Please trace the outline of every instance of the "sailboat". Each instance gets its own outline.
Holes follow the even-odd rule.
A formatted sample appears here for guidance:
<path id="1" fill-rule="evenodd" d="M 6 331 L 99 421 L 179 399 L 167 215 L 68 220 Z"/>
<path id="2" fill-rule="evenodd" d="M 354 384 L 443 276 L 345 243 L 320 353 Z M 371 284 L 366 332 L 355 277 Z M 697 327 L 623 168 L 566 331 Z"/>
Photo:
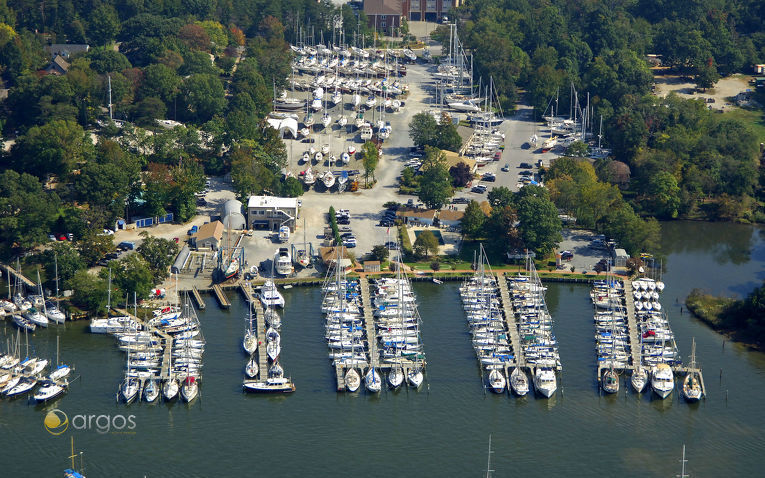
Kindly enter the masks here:
<path id="1" fill-rule="evenodd" d="M 401 386 L 404 381 L 404 375 L 403 370 L 397 366 L 392 368 L 388 375 L 388 384 L 391 389 L 396 389 Z"/>
<path id="2" fill-rule="evenodd" d="M 381 380 L 380 376 L 375 367 L 371 367 L 365 376 L 365 384 L 368 391 L 373 393 L 377 393 L 381 391 Z"/>
<path id="3" fill-rule="evenodd" d="M 177 380 L 172 376 L 164 382 L 162 389 L 162 393 L 165 401 L 171 401 L 178 396 L 179 389 L 179 385 Z"/>
<path id="4" fill-rule="evenodd" d="M 642 366 L 637 366 L 633 371 L 631 377 L 631 384 L 633 388 L 637 393 L 641 393 L 645 387 L 648 380 L 648 376 L 645 370 Z"/>
<path id="5" fill-rule="evenodd" d="M 303 226 L 304 240 L 302 249 L 297 250 L 296 256 L 292 258 L 298 265 L 304 268 L 308 267 L 312 263 L 309 255 L 307 242 L 306 238 L 306 234 L 305 215 L 304 217 Z"/>
<path id="6" fill-rule="evenodd" d="M 244 351 L 250 355 L 254 354 L 257 349 L 258 342 L 256 333 L 253 331 L 252 324 L 252 304 L 248 302 L 249 315 L 248 326 L 245 331 L 245 335 L 243 341 L 243 347 Z"/>
<path id="7" fill-rule="evenodd" d="M 330 171 L 328 170 L 323 174 L 322 179 L 322 181 L 326 189 L 330 189 L 335 183 L 336 182 L 334 174 Z"/>
<path id="8" fill-rule="evenodd" d="M 62 379 L 69 375 L 71 371 L 71 367 L 68 365 L 59 363 L 59 337 L 57 337 L 56 369 L 49 374 L 49 379 L 54 381 Z"/>
<path id="9" fill-rule="evenodd" d="M 253 354 L 248 361 L 245 367 L 245 372 L 246 376 L 250 378 L 254 378 L 258 375 L 259 367 L 255 356 Z"/>
<path id="10" fill-rule="evenodd" d="M 601 387 L 605 392 L 610 394 L 618 392 L 619 388 L 619 383 L 618 374 L 612 364 L 611 366 L 603 371 L 601 381 Z"/>
<path id="11" fill-rule="evenodd" d="M 355 392 L 359 389 L 361 382 L 361 378 L 358 372 L 355 368 L 349 368 L 346 372 L 344 377 L 344 381 L 346 389 L 351 392 Z"/>
<path id="12" fill-rule="evenodd" d="M 192 402 L 198 395 L 198 384 L 196 378 L 192 374 L 185 379 L 181 388 L 181 396 L 183 400 L 187 403 Z"/>
<path id="13" fill-rule="evenodd" d="M 409 370 L 407 374 L 407 383 L 412 387 L 416 389 L 422 385 L 424 378 L 423 372 L 421 367 L 417 366 Z"/>
<path id="14" fill-rule="evenodd" d="M 40 285 L 40 293 L 43 298 L 45 314 L 49 320 L 59 324 L 64 323 L 66 319 L 66 315 L 59 309 L 56 302 L 45 302 L 44 297 L 44 293 L 42 288 Z M 57 256 L 58 255 L 54 256 L 56 288 L 56 299 L 58 294 L 58 281 L 57 260 Z M 38 282 L 40 282 L 39 277 L 39 269 L 38 272 Z"/>
<path id="15" fill-rule="evenodd" d="M 150 378 L 150 379 L 146 381 L 143 392 L 143 398 L 147 403 L 151 403 L 157 400 L 160 394 L 160 388 L 157 382 L 154 378 Z"/>
<path id="16" fill-rule="evenodd" d="M 125 403 L 128 404 L 130 403 L 137 397 L 139 389 L 139 383 L 137 378 L 129 376 L 126 376 L 120 387 L 120 395 Z"/>
<path id="17" fill-rule="evenodd" d="M 511 373 L 510 380 L 511 389 L 519 396 L 524 396 L 528 393 L 529 389 L 529 384 L 528 379 L 524 371 L 519 367 L 515 367 Z"/>
<path id="18" fill-rule="evenodd" d="M 695 350 L 695 338 L 693 338 L 690 362 L 689 367 L 690 371 L 686 375 L 683 381 L 682 390 L 683 396 L 686 401 L 693 402 L 700 400 L 702 397 L 702 389 L 700 383 L 700 379 L 696 371 Z"/>
<path id="19" fill-rule="evenodd" d="M 494 368 L 495 369 L 490 370 L 488 378 L 490 388 L 492 392 L 497 393 L 501 393 L 505 390 L 506 386 L 506 379 L 504 375 L 498 369 Z"/>

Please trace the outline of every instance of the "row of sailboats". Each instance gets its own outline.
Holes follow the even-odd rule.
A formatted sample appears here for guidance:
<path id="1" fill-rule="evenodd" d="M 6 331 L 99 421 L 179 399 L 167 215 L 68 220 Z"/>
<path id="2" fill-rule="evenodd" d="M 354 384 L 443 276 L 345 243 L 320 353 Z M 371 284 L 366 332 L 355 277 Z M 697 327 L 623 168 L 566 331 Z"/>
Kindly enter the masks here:
<path id="1" fill-rule="evenodd" d="M 9 339 L 7 346 L 7 351 L 0 354 L 0 395 L 10 398 L 16 398 L 31 395 L 31 400 L 38 402 L 47 402 L 62 396 L 68 389 L 69 383 L 67 379 L 72 369 L 69 365 L 59 363 L 59 342 L 57 338 L 56 367 L 47 374 L 45 372 L 49 365 L 49 361 L 44 359 L 29 356 L 28 336 L 26 337 L 27 347 L 26 357 L 21 360 L 20 330 L 13 345 Z M 36 386 L 41 387 L 35 391 Z"/>
<path id="2" fill-rule="evenodd" d="M 490 390 L 496 393 L 503 393 L 507 387 L 506 368 L 515 364 L 515 354 L 502 310 L 497 279 L 491 270 L 483 246 L 481 245 L 475 274 L 463 283 L 460 290 L 463 306 L 470 328 L 473 346 L 482 368 L 488 372 L 486 379 Z M 521 397 L 529 392 L 528 378 L 522 369 L 516 365 L 510 375 L 510 389 Z"/>
<path id="3" fill-rule="evenodd" d="M 622 302 L 623 292 L 623 287 L 621 282 L 609 276 L 604 280 L 594 282 L 591 294 L 591 299 L 595 307 L 594 319 L 596 328 L 596 352 L 599 368 L 602 372 L 599 381 L 602 388 L 606 393 L 616 393 L 619 389 L 619 373 L 628 367 L 630 362 L 630 344 L 627 314 Z"/>
<path id="4" fill-rule="evenodd" d="M 533 381 L 535 390 L 547 398 L 551 397 L 557 389 L 557 373 L 561 368 L 557 342 L 552 330 L 552 318 L 547 308 L 544 296 L 546 289 L 542 284 L 536 271 L 533 260 L 527 257 L 527 275 L 520 274 L 507 278 L 513 307 L 518 324 L 524 363 L 534 370 Z"/>
<path id="5" fill-rule="evenodd" d="M 415 296 L 408 278 L 402 272 L 402 260 L 400 251 L 397 247 L 398 255 L 396 278 L 379 278 L 374 281 L 374 293 L 371 300 L 379 344 L 380 360 L 391 367 L 387 378 L 389 388 L 395 389 L 401 386 L 405 380 L 411 387 L 419 388 L 424 380 L 425 357 L 420 329 L 421 323 Z"/>

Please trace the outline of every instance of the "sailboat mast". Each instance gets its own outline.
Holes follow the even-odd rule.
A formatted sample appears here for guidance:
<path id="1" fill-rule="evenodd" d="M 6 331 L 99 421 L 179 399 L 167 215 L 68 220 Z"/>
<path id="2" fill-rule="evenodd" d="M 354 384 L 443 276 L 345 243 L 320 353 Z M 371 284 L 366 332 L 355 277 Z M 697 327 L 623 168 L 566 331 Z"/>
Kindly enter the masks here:
<path id="1" fill-rule="evenodd" d="M 494 470 L 491 469 L 491 456 L 492 452 L 491 445 L 492 437 L 490 433 L 489 440 L 489 448 L 488 452 L 487 463 L 486 478 L 490 478 L 492 473 Z"/>
<path id="2" fill-rule="evenodd" d="M 54 253 L 54 257 L 55 277 L 55 283 L 56 287 L 55 298 L 58 299 L 59 289 L 58 273 L 57 266 L 57 253 Z"/>

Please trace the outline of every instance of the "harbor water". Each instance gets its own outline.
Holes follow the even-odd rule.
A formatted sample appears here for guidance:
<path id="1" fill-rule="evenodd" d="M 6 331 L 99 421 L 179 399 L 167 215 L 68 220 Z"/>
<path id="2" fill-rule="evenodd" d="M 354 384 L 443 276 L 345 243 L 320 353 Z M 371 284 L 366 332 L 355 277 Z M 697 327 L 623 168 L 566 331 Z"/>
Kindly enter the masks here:
<path id="1" fill-rule="evenodd" d="M 55 359 L 56 336 L 60 336 L 62 360 L 75 365 L 77 379 L 63 398 L 46 406 L 29 405 L 23 400 L 0 399 L 0 445 L 4 475 L 57 476 L 68 466 L 72 434 L 76 450 L 83 450 L 87 476 L 207 476 L 220 475 L 345 476 L 399 474 L 406 476 L 478 476 L 485 473 L 489 434 L 492 438 L 494 476 L 520 475 L 663 477 L 678 475 L 683 444 L 691 476 L 759 476 L 765 414 L 760 398 L 765 394 L 765 355 L 732 343 L 680 310 L 682 300 L 694 286 L 714 292 L 743 295 L 761 283 L 765 269 L 765 241 L 761 228 L 722 224 L 671 223 L 665 226 L 666 288 L 662 296 L 683 358 L 689 355 L 692 337 L 696 338 L 698 360 L 703 368 L 708 398 L 692 406 L 678 399 L 677 390 L 666 401 L 632 393 L 622 377 L 622 388 L 616 396 L 601 396 L 597 386 L 592 311 L 588 285 L 548 283 L 547 303 L 554 322 L 563 368 L 559 389 L 551 399 L 490 394 L 484 390 L 456 284 L 414 283 L 423 322 L 422 335 L 428 362 L 426 382 L 420 390 L 383 391 L 380 395 L 337 393 L 324 337 L 320 289 L 297 287 L 283 291 L 282 363 L 298 389 L 290 396 L 256 396 L 241 393 L 244 358 L 241 347 L 247 305 L 231 292 L 232 308 L 221 311 L 207 295 L 208 309 L 198 312 L 207 342 L 200 398 L 192 404 L 116 404 L 115 395 L 123 373 L 125 355 L 116 349 L 113 337 L 89 334 L 86 321 L 36 332 L 28 341 L 36 355 Z M 42 426 L 46 412 L 54 407 L 62 410 L 70 420 L 69 430 L 55 437 Z M 117 415 L 134 415 L 135 429 L 121 428 Z M 17 331 L 8 324 L 0 326 L 2 344 Z M 88 429 L 74 429 L 83 422 L 76 415 L 94 416 Z M 98 415 L 109 415 L 109 429 L 99 426 Z"/>

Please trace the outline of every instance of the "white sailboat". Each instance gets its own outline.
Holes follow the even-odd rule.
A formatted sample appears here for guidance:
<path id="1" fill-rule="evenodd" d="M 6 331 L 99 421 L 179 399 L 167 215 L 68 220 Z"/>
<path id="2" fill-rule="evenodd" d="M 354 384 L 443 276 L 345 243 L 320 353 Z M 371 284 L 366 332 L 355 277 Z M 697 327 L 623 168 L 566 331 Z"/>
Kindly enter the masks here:
<path id="1" fill-rule="evenodd" d="M 361 382 L 361 378 L 358 372 L 355 368 L 349 368 L 346 372 L 344 377 L 344 381 L 346 389 L 351 392 L 355 392 L 359 389 Z"/>
<path id="2" fill-rule="evenodd" d="M 412 387 L 416 389 L 422 385 L 424 377 L 421 367 L 416 366 L 410 370 L 407 374 L 407 383 Z"/>
<path id="3" fill-rule="evenodd" d="M 368 391 L 373 393 L 377 393 L 381 391 L 381 380 L 380 376 L 375 367 L 371 367 L 365 376 L 365 385 Z"/>
<path id="4" fill-rule="evenodd" d="M 147 380 L 144 386 L 143 394 L 143 398 L 147 403 L 151 403 L 157 400 L 160 394 L 160 388 L 157 382 L 154 378 L 150 378 L 152 379 Z"/>
<path id="5" fill-rule="evenodd" d="M 248 323 L 243 340 L 243 348 L 246 353 L 250 355 L 254 354 L 257 349 L 258 343 L 257 336 L 253 329 L 252 324 L 252 304 L 248 302 L 249 316 Z"/>
<path id="6" fill-rule="evenodd" d="M 402 368 L 397 366 L 392 368 L 388 375 L 388 384 L 391 389 L 396 389 L 400 387 L 404 381 L 404 374 Z"/>
<path id="7" fill-rule="evenodd" d="M 491 392 L 500 393 L 504 392 L 506 385 L 506 379 L 504 375 L 497 369 L 492 369 L 489 373 L 488 379 Z"/>
<path id="8" fill-rule="evenodd" d="M 330 170 L 326 171 L 322 177 L 322 181 L 326 189 L 329 189 L 333 187 L 336 181 L 334 175 Z"/>
<path id="9" fill-rule="evenodd" d="M 187 403 L 192 402 L 198 395 L 199 390 L 198 385 L 196 378 L 192 374 L 185 379 L 181 388 L 181 398 Z"/>
<path id="10" fill-rule="evenodd" d="M 246 376 L 250 378 L 254 378 L 258 375 L 259 371 L 259 367 L 255 356 L 253 355 L 248 361 L 245 367 L 245 372 Z"/>
<path id="11" fill-rule="evenodd" d="M 511 373 L 510 380 L 511 389 L 519 396 L 524 396 L 528 393 L 529 389 L 529 383 L 526 374 L 520 367 L 516 367 Z"/>
<path id="12" fill-rule="evenodd" d="M 162 393 L 165 401 L 171 401 L 178 396 L 179 389 L 179 385 L 177 380 L 173 376 L 164 382 L 162 389 Z"/>
<path id="13" fill-rule="evenodd" d="M 687 373 L 683 380 L 682 391 L 685 400 L 691 402 L 695 402 L 701 399 L 703 394 L 698 373 L 694 370 L 696 369 L 695 350 L 695 337 L 692 341 L 692 347 L 689 368 L 691 371 Z"/>

